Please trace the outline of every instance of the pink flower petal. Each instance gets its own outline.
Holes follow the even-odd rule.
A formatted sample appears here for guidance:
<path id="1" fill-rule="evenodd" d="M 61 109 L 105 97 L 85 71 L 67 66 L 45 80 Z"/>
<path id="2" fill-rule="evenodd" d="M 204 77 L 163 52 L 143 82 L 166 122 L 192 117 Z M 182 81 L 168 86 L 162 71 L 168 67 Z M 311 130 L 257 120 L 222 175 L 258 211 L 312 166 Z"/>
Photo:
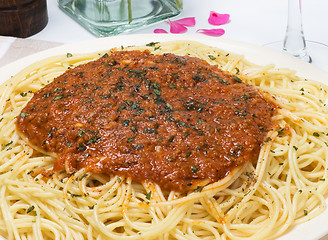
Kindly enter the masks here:
<path id="1" fill-rule="evenodd" d="M 152 32 L 157 33 L 168 33 L 166 30 L 162 29 L 156 29 Z"/>
<path id="2" fill-rule="evenodd" d="M 188 29 L 184 26 L 181 24 L 170 21 L 170 19 L 168 19 L 168 22 L 170 26 L 170 32 L 173 33 L 185 33 Z"/>
<path id="3" fill-rule="evenodd" d="M 211 10 L 210 15 L 208 19 L 208 22 L 213 25 L 221 25 L 225 24 L 229 21 L 230 15 L 228 14 L 220 14 L 214 11 L 212 11 Z"/>
<path id="4" fill-rule="evenodd" d="M 225 32 L 225 30 L 223 29 L 199 29 L 195 32 L 197 32 L 210 36 L 218 37 L 223 35 Z"/>
<path id="5" fill-rule="evenodd" d="M 174 21 L 172 21 L 172 22 L 180 24 L 184 26 L 188 26 L 191 27 L 195 26 L 195 17 L 190 17 L 188 18 L 184 18 Z"/>

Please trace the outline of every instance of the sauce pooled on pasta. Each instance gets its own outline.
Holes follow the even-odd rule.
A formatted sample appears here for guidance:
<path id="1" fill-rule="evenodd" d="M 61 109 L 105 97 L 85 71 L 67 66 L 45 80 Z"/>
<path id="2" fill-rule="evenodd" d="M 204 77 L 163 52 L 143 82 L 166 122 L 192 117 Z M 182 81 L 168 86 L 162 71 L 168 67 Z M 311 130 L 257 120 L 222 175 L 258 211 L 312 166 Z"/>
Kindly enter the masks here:
<path id="1" fill-rule="evenodd" d="M 273 125 L 271 118 L 275 112 L 276 106 L 260 94 L 253 86 L 247 85 L 237 77 L 223 71 L 201 59 L 171 54 L 153 55 L 148 51 L 115 51 L 111 55 L 106 54 L 98 60 L 70 69 L 35 94 L 17 118 L 17 128 L 32 144 L 43 151 L 56 153 L 59 157 L 54 163 L 54 171 L 65 170 L 71 173 L 85 167 L 89 172 L 129 177 L 136 181 L 148 181 L 159 184 L 162 189 L 183 192 L 189 189 L 195 189 L 205 183 L 212 182 L 222 179 L 234 168 L 250 161 L 256 161 L 262 144 L 268 131 Z"/>

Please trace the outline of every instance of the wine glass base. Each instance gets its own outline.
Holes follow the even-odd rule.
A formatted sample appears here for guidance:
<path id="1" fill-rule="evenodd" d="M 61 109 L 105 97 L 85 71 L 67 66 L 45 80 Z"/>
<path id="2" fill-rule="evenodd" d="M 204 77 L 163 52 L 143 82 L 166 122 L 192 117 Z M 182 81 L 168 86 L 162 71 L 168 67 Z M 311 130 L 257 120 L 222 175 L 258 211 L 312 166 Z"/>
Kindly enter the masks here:
<path id="1" fill-rule="evenodd" d="M 308 55 L 307 59 L 306 56 L 301 56 L 298 58 L 300 58 L 327 72 L 328 72 L 328 45 L 313 41 L 306 41 L 306 46 Z M 276 41 L 278 42 L 274 42 L 266 44 L 263 46 L 268 47 L 279 51 L 283 51 L 285 52 L 283 49 L 283 41 Z"/>

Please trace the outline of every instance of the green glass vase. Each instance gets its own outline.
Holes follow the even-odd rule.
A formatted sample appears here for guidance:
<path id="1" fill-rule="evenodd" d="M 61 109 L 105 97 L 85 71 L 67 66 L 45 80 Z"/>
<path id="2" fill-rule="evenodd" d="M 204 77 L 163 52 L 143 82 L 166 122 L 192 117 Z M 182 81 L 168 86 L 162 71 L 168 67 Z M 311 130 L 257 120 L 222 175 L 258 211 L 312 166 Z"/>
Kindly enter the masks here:
<path id="1" fill-rule="evenodd" d="M 58 0 L 59 7 L 72 18 L 96 36 L 101 37 L 120 34 L 121 33 L 128 32 L 145 27 L 162 20 L 178 15 L 182 10 L 183 5 L 181 0 Z"/>

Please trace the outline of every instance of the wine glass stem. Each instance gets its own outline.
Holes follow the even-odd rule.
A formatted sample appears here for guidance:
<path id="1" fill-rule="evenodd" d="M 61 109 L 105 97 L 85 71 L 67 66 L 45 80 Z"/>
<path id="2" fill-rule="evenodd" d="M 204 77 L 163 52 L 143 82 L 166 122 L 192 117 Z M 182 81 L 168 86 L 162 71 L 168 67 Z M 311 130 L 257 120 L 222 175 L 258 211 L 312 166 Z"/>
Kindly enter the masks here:
<path id="1" fill-rule="evenodd" d="M 311 63 L 311 59 L 307 52 L 305 39 L 303 31 L 302 21 L 301 4 L 301 0 L 288 0 L 288 20 L 286 32 L 283 45 L 283 50 L 294 56 L 304 60 Z"/>

